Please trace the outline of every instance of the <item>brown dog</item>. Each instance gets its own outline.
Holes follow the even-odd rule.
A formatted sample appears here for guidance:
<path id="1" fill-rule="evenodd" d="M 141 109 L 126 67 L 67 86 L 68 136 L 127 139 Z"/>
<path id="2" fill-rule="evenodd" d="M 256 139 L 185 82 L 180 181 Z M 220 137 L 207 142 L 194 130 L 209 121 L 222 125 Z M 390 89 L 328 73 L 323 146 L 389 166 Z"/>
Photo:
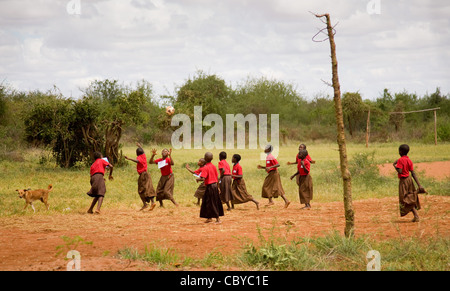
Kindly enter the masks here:
<path id="1" fill-rule="evenodd" d="M 19 193 L 19 198 L 23 198 L 26 200 L 26 204 L 24 208 L 24 211 L 27 207 L 29 203 L 33 209 L 35 213 L 35 209 L 32 203 L 33 202 L 37 200 L 39 200 L 43 202 L 46 206 L 47 210 L 49 209 L 48 199 L 49 193 L 53 188 L 54 187 L 50 184 L 46 190 L 44 189 L 30 190 L 32 189 L 17 189 L 16 191 L 20 192 Z"/>

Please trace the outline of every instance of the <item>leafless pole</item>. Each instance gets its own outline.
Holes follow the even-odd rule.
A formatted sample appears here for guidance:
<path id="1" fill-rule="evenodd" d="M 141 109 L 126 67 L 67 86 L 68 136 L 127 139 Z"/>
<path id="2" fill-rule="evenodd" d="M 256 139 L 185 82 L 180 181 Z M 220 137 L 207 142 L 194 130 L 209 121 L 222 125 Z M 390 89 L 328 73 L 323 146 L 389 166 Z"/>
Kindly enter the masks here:
<path id="1" fill-rule="evenodd" d="M 348 166 L 348 161 L 347 157 L 345 135 L 341 99 L 341 95 L 338 74 L 338 64 L 336 54 L 336 48 L 334 38 L 335 31 L 333 25 L 332 27 L 329 14 L 321 14 L 323 15 L 313 14 L 318 18 L 319 18 L 327 25 L 327 34 L 330 44 L 331 52 L 332 74 L 332 86 L 334 90 L 334 100 L 337 129 L 337 142 L 339 147 L 340 159 L 340 166 L 343 183 L 344 195 L 343 193 L 345 216 L 345 236 L 348 237 L 353 236 L 354 232 L 354 213 L 352 201 L 351 175 Z M 322 30 L 312 38 L 314 39 L 317 36 Z M 322 19 L 326 18 L 326 23 Z"/>

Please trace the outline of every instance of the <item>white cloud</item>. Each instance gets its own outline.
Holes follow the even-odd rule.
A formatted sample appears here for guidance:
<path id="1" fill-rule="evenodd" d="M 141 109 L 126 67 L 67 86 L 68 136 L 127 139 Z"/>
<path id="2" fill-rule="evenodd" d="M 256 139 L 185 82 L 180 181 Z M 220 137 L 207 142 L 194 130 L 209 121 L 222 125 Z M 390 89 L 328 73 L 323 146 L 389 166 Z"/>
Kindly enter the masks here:
<path id="1" fill-rule="evenodd" d="M 340 78 L 342 90 L 359 91 L 367 98 L 375 98 L 386 86 L 393 91 L 406 89 L 421 94 L 433 91 L 437 85 L 445 92 L 449 92 L 450 58 L 449 20 L 450 6 L 446 1 L 392 1 L 380 0 L 381 14 L 370 15 L 366 10 L 369 0 L 324 0 L 316 1 L 276 0 L 220 1 L 194 0 L 110 0 L 96 1 L 80 0 L 81 15 L 69 15 L 65 7 L 69 1 L 46 0 L 34 1 L 18 1 L 6 0 L 0 2 L 0 77 L 21 90 L 48 89 L 55 85 L 66 95 L 80 95 L 79 89 L 96 78 L 116 78 L 125 82 L 134 82 L 143 78 L 152 83 L 157 94 L 173 93 L 174 88 L 199 69 L 219 75 L 231 84 L 242 82 L 249 76 L 276 78 L 292 83 L 307 97 L 311 98 L 319 92 L 333 92 L 321 80 L 331 80 L 331 69 L 328 42 L 315 43 L 310 38 L 325 25 L 309 12 L 330 13 L 337 30 L 336 38 Z"/>

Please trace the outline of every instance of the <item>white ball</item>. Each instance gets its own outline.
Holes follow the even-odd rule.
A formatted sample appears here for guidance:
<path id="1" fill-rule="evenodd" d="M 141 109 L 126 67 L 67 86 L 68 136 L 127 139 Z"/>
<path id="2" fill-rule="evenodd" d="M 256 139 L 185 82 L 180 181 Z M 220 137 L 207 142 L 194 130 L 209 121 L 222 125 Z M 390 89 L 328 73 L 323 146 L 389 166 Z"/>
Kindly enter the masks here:
<path id="1" fill-rule="evenodd" d="M 175 111 L 174 107 L 170 106 L 167 106 L 166 109 L 166 114 L 171 115 L 173 115 Z"/>

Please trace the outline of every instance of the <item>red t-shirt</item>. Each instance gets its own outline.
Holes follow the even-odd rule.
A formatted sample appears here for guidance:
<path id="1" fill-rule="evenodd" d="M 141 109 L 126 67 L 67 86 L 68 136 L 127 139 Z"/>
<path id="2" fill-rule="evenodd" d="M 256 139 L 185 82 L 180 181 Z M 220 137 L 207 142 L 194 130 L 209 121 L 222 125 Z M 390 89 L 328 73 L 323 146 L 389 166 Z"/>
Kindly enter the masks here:
<path id="1" fill-rule="evenodd" d="M 300 159 L 298 159 L 298 163 L 297 166 L 300 176 L 305 176 L 309 174 L 310 168 L 310 161 L 306 158 L 302 160 Z M 305 162 L 304 163 L 304 169 L 303 166 L 301 165 L 301 161 Z M 308 171 L 307 173 L 305 170 L 305 168 Z"/>
<path id="2" fill-rule="evenodd" d="M 164 160 L 166 161 L 166 165 L 164 167 L 160 168 L 161 174 L 162 176 L 166 176 L 171 174 L 173 172 L 171 166 L 171 162 L 169 157 L 168 157 L 165 159 L 160 158 L 156 160 L 153 161 L 157 164 L 162 161 Z"/>
<path id="3" fill-rule="evenodd" d="M 413 171 L 413 164 L 411 160 L 410 160 L 408 156 L 403 156 L 397 161 L 396 168 L 402 169 L 402 174 L 398 174 L 398 178 L 407 177 L 409 176 L 409 172 L 412 171 Z"/>
<path id="4" fill-rule="evenodd" d="M 233 166 L 232 174 L 235 175 L 243 175 L 243 171 L 242 168 L 239 163 L 238 163 Z M 232 177 L 234 179 L 238 179 L 240 178 Z"/>
<path id="5" fill-rule="evenodd" d="M 206 164 L 202 169 L 200 176 L 201 177 L 205 179 L 204 181 L 205 185 L 213 184 L 218 182 L 218 175 L 216 167 L 210 162 Z"/>
<path id="6" fill-rule="evenodd" d="M 194 172 L 196 175 L 200 175 L 202 173 L 202 169 L 205 167 L 203 166 L 201 167 L 194 171 Z"/>
<path id="7" fill-rule="evenodd" d="M 219 161 L 218 165 L 219 171 L 219 173 L 222 168 L 224 171 L 223 175 L 231 175 L 231 172 L 230 167 L 226 160 L 222 160 L 220 161 Z"/>
<path id="8" fill-rule="evenodd" d="M 278 164 L 278 162 L 272 154 L 268 154 L 266 158 L 266 167 L 270 167 Z M 278 168 L 272 168 L 268 170 L 266 169 L 267 172 L 274 171 L 278 170 L 276 169 Z"/>
<path id="9" fill-rule="evenodd" d="M 312 160 L 309 154 L 308 154 L 305 159 L 307 159 L 310 163 Z M 298 158 L 298 154 L 296 157 L 297 164 L 298 163 L 300 159 Z"/>
<path id="10" fill-rule="evenodd" d="M 142 154 L 137 157 L 138 164 L 137 162 L 137 170 L 138 174 L 140 174 L 146 171 L 147 171 L 148 166 L 147 163 L 146 155 L 144 154 Z"/>
<path id="11" fill-rule="evenodd" d="M 105 169 L 109 164 L 108 162 L 100 158 L 99 158 L 91 165 L 90 170 L 90 174 L 91 176 L 97 173 L 105 174 Z"/>

